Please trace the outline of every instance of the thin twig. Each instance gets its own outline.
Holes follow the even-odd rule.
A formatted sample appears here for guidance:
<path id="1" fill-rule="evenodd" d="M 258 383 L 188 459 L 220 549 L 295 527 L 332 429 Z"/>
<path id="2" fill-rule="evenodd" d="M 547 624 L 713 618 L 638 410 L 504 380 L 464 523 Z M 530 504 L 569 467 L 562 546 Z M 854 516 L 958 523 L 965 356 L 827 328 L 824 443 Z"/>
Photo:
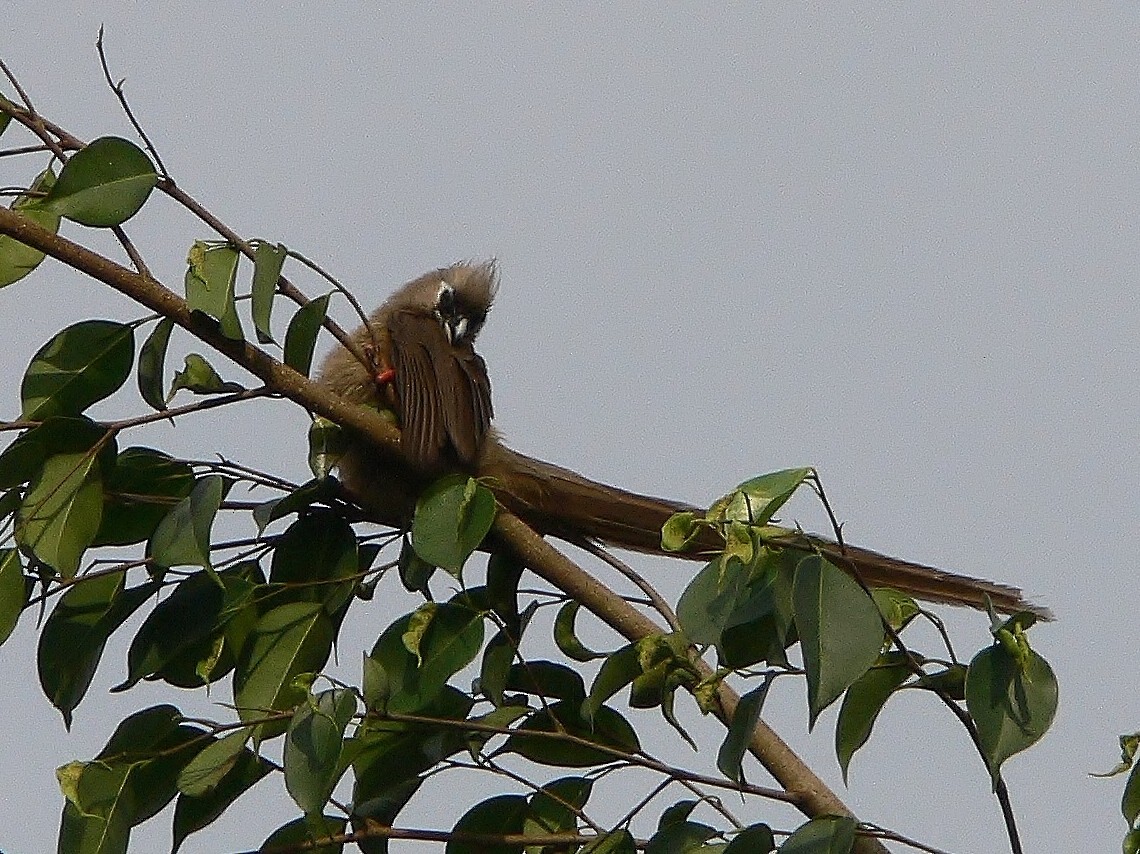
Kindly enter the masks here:
<path id="1" fill-rule="evenodd" d="M 170 175 L 155 147 L 136 118 L 126 98 L 123 86 L 126 78 L 121 78 L 117 84 L 113 81 L 104 47 L 104 27 L 100 24 L 96 45 L 97 52 L 105 79 L 109 87 L 119 102 L 128 119 L 161 171 L 162 175 L 172 182 Z"/>
<path id="2" fill-rule="evenodd" d="M 676 614 L 667 601 L 642 575 L 598 544 L 588 540 L 583 539 L 574 541 L 575 545 L 608 564 L 620 573 L 645 594 L 652 606 L 666 621 L 673 630 L 678 632 L 682 629 Z"/>

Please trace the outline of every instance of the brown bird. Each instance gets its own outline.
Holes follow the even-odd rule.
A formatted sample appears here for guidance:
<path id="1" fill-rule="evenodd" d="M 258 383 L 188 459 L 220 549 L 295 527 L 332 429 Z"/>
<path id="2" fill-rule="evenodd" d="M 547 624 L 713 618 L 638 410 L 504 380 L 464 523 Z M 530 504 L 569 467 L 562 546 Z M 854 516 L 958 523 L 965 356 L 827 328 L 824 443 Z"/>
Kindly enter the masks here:
<path id="1" fill-rule="evenodd" d="M 376 521 L 396 526 L 407 524 L 419 492 L 431 479 L 451 470 L 478 475 L 494 490 L 499 501 L 540 532 L 576 542 L 593 539 L 616 547 L 699 560 L 722 550 L 723 544 L 710 529 L 690 552 L 672 553 L 661 549 L 661 528 L 674 513 L 698 509 L 680 502 L 636 494 L 587 479 L 573 471 L 517 453 L 504 445 L 492 428 L 491 390 L 485 363 L 472 347 L 491 307 L 497 287 L 495 265 L 459 263 L 427 273 L 399 289 L 352 335 L 369 362 L 365 364 L 341 346 L 324 360 L 319 381 L 347 399 L 393 413 L 401 429 L 401 448 L 405 464 L 400 465 L 361 438 L 352 438 L 339 464 L 340 480 Z M 890 587 L 927 601 L 985 609 L 987 596 L 997 610 L 1008 613 L 1027 610 L 1050 620 L 1049 610 L 1028 603 L 1017 588 L 898 559 L 856 546 L 841 546 L 824 538 L 808 535 L 799 538 L 803 547 L 823 552 L 842 568 L 852 568 L 871 587 Z"/>

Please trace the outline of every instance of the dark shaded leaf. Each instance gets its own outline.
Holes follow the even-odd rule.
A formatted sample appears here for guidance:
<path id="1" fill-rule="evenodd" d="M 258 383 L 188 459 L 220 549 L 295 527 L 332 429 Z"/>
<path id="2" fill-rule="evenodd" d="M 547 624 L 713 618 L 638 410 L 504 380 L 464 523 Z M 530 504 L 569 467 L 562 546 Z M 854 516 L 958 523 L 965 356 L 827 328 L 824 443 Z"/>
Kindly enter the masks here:
<path id="1" fill-rule="evenodd" d="M 236 309 L 235 300 L 235 285 L 239 254 L 235 248 L 225 243 L 211 243 L 203 241 L 195 241 L 188 254 L 188 267 L 184 280 L 187 303 L 192 310 L 200 311 L 220 322 L 220 330 L 226 337 L 237 340 L 243 339 L 244 335 Z"/>
<path id="2" fill-rule="evenodd" d="M 619 829 L 608 833 L 581 849 L 581 854 L 635 854 L 637 849 L 635 839 L 627 829 Z"/>
<path id="3" fill-rule="evenodd" d="M 721 854 L 769 854 L 776 850 L 776 843 L 772 832 L 769 826 L 761 823 L 750 826 L 742 830 L 733 837 Z"/>
<path id="4" fill-rule="evenodd" d="M 188 496 L 194 485 L 193 469 L 189 464 L 156 450 L 142 447 L 131 447 L 120 452 L 104 483 L 104 501 L 100 528 L 92 545 L 129 545 L 147 540 L 178 501 Z"/>
<path id="5" fill-rule="evenodd" d="M 272 833 L 260 847 L 259 851 L 271 852 L 278 849 L 295 850 L 304 844 L 307 854 L 340 854 L 345 844 L 331 842 L 321 845 L 312 844 L 342 834 L 347 824 L 345 819 L 319 815 L 310 815 L 293 820 Z"/>
<path id="6" fill-rule="evenodd" d="M 251 292 L 251 312 L 259 344 L 273 343 L 271 327 L 271 313 L 277 285 L 287 253 L 286 247 L 280 244 L 275 245 L 261 240 L 252 241 L 254 248 L 254 269 Z"/>
<path id="7" fill-rule="evenodd" d="M 466 559 L 479 545 L 490 528 L 495 514 L 495 500 L 493 494 L 474 479 L 464 476 L 449 476 L 433 483 L 417 501 L 412 530 L 412 544 L 421 558 L 458 576 Z"/>
<path id="8" fill-rule="evenodd" d="M 158 177 L 153 165 L 145 152 L 127 140 L 115 137 L 103 137 L 93 141 L 73 155 L 64 166 L 57 181 L 42 202 L 44 206 L 73 221 L 92 227 L 109 227 L 122 224 L 133 216 L 144 204 L 157 182 Z"/>
<path id="9" fill-rule="evenodd" d="M 483 801 L 469 809 L 457 822 L 453 830 L 457 834 L 477 834 L 500 835 L 521 833 L 529 808 L 527 800 L 520 795 L 499 795 Z M 519 844 L 492 844 L 488 842 L 468 842 L 453 838 L 448 841 L 445 850 L 447 854 L 522 854 L 523 846 Z"/>
<path id="10" fill-rule="evenodd" d="M 42 420 L 55 415 L 79 415 L 92 404 L 107 397 L 121 387 L 129 375 L 134 355 L 134 339 L 132 326 L 106 320 L 89 320 L 74 324 L 59 332 L 33 356 L 21 382 L 22 418 L 28 420 Z"/>
<path id="11" fill-rule="evenodd" d="M 28 590 L 18 552 L 14 549 L 0 549 L 0 644 L 7 640 L 11 634 L 28 600 Z"/>
<path id="12" fill-rule="evenodd" d="M 210 532 L 213 521 L 229 488 L 229 483 L 220 475 L 208 475 L 199 479 L 187 497 L 178 502 L 160 522 L 148 542 L 147 553 L 158 566 L 167 568 L 186 565 L 210 567 Z"/>
<path id="13" fill-rule="evenodd" d="M 246 748 L 238 754 L 235 762 L 218 783 L 201 795 L 192 796 L 187 794 L 179 795 L 174 812 L 172 854 L 176 852 L 188 835 L 207 826 L 215 820 L 241 795 L 271 771 L 271 764 Z"/>
<path id="14" fill-rule="evenodd" d="M 26 482 L 39 473 L 48 458 L 57 454 L 79 453 L 93 448 L 105 438 L 108 430 L 85 417 L 52 417 L 35 427 L 25 431 L 0 454 L 0 488 L 12 487 Z"/>
<path id="15" fill-rule="evenodd" d="M 885 702 L 912 672 L 903 653 L 892 651 L 881 656 L 879 661 L 848 688 L 839 712 L 835 734 L 835 748 L 845 784 L 851 759 L 856 751 L 868 740 L 875 722 Z"/>
<path id="16" fill-rule="evenodd" d="M 356 710 L 356 697 L 350 690 L 340 688 L 323 691 L 298 707 L 289 725 L 283 753 L 284 775 L 286 787 L 294 801 L 307 815 L 323 810 L 344 768 L 341 764 L 344 733 Z"/>
<path id="17" fill-rule="evenodd" d="M 352 819 L 354 830 L 360 830 L 371 821 L 382 825 L 391 826 L 398 814 L 419 789 L 423 782 L 422 778 L 415 777 L 403 781 L 386 789 L 383 793 L 363 801 L 355 800 Z M 388 854 L 389 839 L 377 836 L 360 840 L 356 843 L 363 854 Z"/>
<path id="18" fill-rule="evenodd" d="M 884 631 L 878 610 L 874 603 L 852 579 L 828 561 L 815 554 L 802 559 L 796 567 L 793 589 L 793 598 L 808 686 L 809 726 L 813 725 L 820 712 L 836 699 L 845 689 L 866 672 L 878 657 L 883 644 Z"/>
<path id="19" fill-rule="evenodd" d="M 223 606 L 225 591 L 220 581 L 202 570 L 188 577 L 178 584 L 173 593 L 152 610 L 135 636 L 128 651 L 128 676 L 124 682 L 114 687 L 111 691 L 122 691 L 130 688 L 141 679 L 156 673 L 178 654 L 199 643 L 211 634 Z"/>
<path id="20" fill-rule="evenodd" d="M 585 686 L 581 675 L 576 671 L 562 664 L 543 660 L 533 660 L 512 665 L 506 684 L 507 690 L 568 701 L 580 705 L 586 695 Z"/>
<path id="21" fill-rule="evenodd" d="M 329 293 L 309 301 L 295 313 L 287 328 L 283 352 L 283 360 L 285 364 L 307 377 L 311 366 L 312 358 L 318 335 L 327 313 Z"/>
<path id="22" fill-rule="evenodd" d="M 172 705 L 159 705 L 131 714 L 119 724 L 104 748 L 95 759 L 111 768 L 128 768 L 127 782 L 132 792 L 131 825 L 139 824 L 161 811 L 177 794 L 176 781 L 181 770 L 201 749 L 207 738 L 204 730 L 180 722 L 182 713 Z"/>
<path id="23" fill-rule="evenodd" d="M 717 757 L 717 767 L 727 778 L 738 784 L 744 784 L 743 757 L 750 743 L 754 729 L 762 711 L 771 682 L 771 678 L 765 678 L 762 684 L 741 697 L 725 737 L 719 749 Z"/>
<path id="24" fill-rule="evenodd" d="M 144 401 L 155 410 L 162 411 L 166 410 L 165 369 L 165 359 L 171 334 L 174 327 L 174 320 L 164 317 L 157 324 L 145 340 L 139 352 L 137 375 L 137 383 L 140 394 Z"/>
<path id="25" fill-rule="evenodd" d="M 575 833 L 578 827 L 577 813 L 586 805 L 593 788 L 593 781 L 584 777 L 573 776 L 556 779 L 546 784 L 530 798 L 528 814 L 523 824 L 523 833 L 529 835 L 542 834 Z"/>
<path id="26" fill-rule="evenodd" d="M 593 727 L 583 718 L 577 705 L 563 700 L 533 713 L 508 739 L 503 749 L 520 755 L 539 764 L 566 767 L 587 767 L 605 764 L 616 760 L 619 755 L 560 737 L 536 736 L 530 733 L 563 733 L 594 744 L 613 748 L 622 753 L 635 752 L 641 748 L 633 727 L 619 713 L 608 707 L 599 708 L 594 716 Z"/>
<path id="27" fill-rule="evenodd" d="M 269 578 L 270 582 L 287 586 L 290 590 L 279 601 L 314 601 L 323 603 L 329 613 L 336 611 L 350 596 L 359 565 L 356 538 L 351 526 L 340 515 L 326 509 L 316 509 L 298 519 L 286 530 L 274 551 Z"/>
<path id="28" fill-rule="evenodd" d="M 154 593 L 156 586 L 149 584 L 123 590 L 125 573 L 113 573 L 77 581 L 65 592 L 45 623 L 39 639 L 37 662 L 41 686 L 48 699 L 62 713 L 66 726 L 70 728 L 72 714 L 88 688 L 102 654 L 105 643 L 112 632 Z"/>

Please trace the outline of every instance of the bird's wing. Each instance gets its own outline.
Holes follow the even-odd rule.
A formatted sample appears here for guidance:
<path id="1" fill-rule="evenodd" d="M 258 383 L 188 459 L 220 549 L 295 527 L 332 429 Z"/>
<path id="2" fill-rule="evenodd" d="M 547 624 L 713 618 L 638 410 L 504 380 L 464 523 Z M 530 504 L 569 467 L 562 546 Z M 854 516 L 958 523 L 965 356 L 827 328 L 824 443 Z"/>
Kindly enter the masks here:
<path id="1" fill-rule="evenodd" d="M 407 311 L 393 312 L 388 322 L 402 439 L 411 461 L 419 467 L 431 470 L 457 464 L 463 467 L 473 467 L 492 418 L 491 394 L 485 364 L 469 345 L 457 348 L 451 346 L 437 320 L 433 316 Z"/>

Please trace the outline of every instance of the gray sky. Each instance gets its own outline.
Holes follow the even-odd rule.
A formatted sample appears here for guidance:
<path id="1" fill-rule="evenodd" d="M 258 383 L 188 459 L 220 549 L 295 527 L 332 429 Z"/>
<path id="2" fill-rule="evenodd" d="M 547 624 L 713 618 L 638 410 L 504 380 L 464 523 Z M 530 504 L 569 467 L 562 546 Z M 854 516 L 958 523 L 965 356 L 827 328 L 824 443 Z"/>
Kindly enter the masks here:
<path id="1" fill-rule="evenodd" d="M 1070 4 L 884 4 L 879 11 L 834 6 L 670 4 L 543 6 L 327 3 L 285 10 L 275 4 L 7 3 L 1 54 L 47 116 L 82 137 L 130 133 L 99 73 L 93 42 L 101 22 L 114 69 L 177 182 L 244 234 L 281 241 L 328 266 L 368 304 L 422 271 L 463 257 L 499 257 L 504 285 L 480 343 L 493 377 L 498 426 L 518 448 L 631 488 L 705 503 L 750 475 L 794 465 L 817 465 L 852 542 L 1024 586 L 1060 617 L 1031 636 L 1059 676 L 1063 703 L 1051 735 L 1005 767 L 1029 852 L 1079 837 L 1085 850 L 1116 850 L 1124 827 L 1118 808 L 1122 782 L 1088 778 L 1116 762 L 1116 735 L 1140 727 L 1132 702 L 1132 523 L 1140 468 L 1135 446 L 1140 116 L 1136 7 L 1121 3 L 1078 14 Z M 847 800 L 859 815 L 956 852 L 1003 851 L 999 812 L 965 734 L 928 696 L 894 698 L 853 766 Z M 0 705 L 10 729 L 0 744 L 0 846 L 7 854 L 45 850 L 59 823 L 55 766 L 95 754 L 121 716 L 172 695 L 151 687 L 107 697 L 124 672 L 125 642 L 113 643 L 70 735 L 34 685 L 34 620 L 29 613 L 0 653 Z M 50 265 L 0 294 L 7 334 L 0 338 L 0 363 L 13 379 L 52 332 L 83 317 L 135 315 L 122 299 Z M 259 429 L 202 421 L 148 437 L 172 450 L 219 450 L 302 479 L 304 418 L 281 405 L 249 410 Z M 159 278 L 177 285 L 191 241 L 212 235 L 161 199 L 130 227 Z M 186 854 L 253 847 L 293 813 L 278 797 L 256 794 L 235 817 L 185 843 Z M 831 746 L 832 714 L 808 737 L 800 688 L 770 700 L 768 718 L 842 792 Z M 414 602 L 401 600 L 340 647 L 346 674 L 382 626 Z M 948 614 L 963 654 L 987 642 L 984 617 Z M 695 567 L 665 562 L 645 569 L 674 598 Z M 162 850 L 169 842 L 169 812 L 135 832 L 138 850 Z M 0 159 L 0 185 L 27 181 L 31 163 Z M 191 709 L 230 699 L 226 685 L 209 698 L 177 692 L 172 701 Z M 822 527 L 820 514 L 806 501 L 794 506 L 805 526 Z M 788 827 L 795 821 L 775 810 L 746 815 Z M 2 412 L 19 411 L 14 381 Z"/>

